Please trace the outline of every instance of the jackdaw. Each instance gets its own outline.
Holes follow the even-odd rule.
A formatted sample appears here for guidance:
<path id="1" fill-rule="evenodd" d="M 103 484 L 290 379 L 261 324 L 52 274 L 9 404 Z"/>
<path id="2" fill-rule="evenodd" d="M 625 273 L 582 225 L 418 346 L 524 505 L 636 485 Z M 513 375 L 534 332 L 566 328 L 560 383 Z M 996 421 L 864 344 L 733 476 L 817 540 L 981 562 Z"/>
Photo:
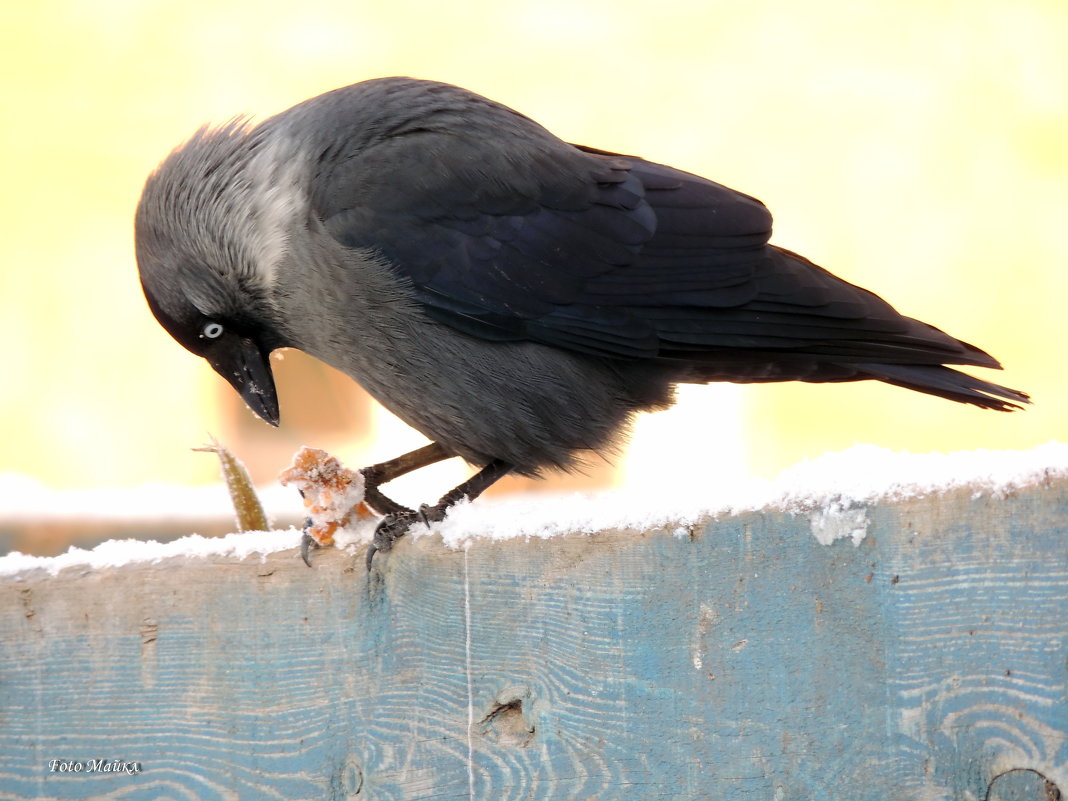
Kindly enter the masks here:
<path id="1" fill-rule="evenodd" d="M 876 295 L 840 279 L 794 252 L 769 244 L 772 217 L 760 201 L 707 179 L 641 158 L 566 143 L 521 113 L 464 89 L 437 82 L 395 77 L 365 81 L 315 97 L 256 125 L 242 118 L 200 130 L 168 156 L 146 182 L 136 215 L 136 253 L 144 294 L 157 320 L 183 346 L 206 359 L 260 417 L 277 426 L 279 411 L 268 355 L 277 348 L 298 348 L 350 375 L 382 404 L 433 442 L 422 449 L 366 469 L 369 505 L 383 517 L 368 554 L 385 549 L 417 519 L 440 520 L 452 502 L 477 495 L 510 471 L 527 476 L 575 467 L 583 452 L 613 450 L 636 412 L 670 407 L 676 383 L 877 380 L 988 409 L 1009 411 L 1028 401 L 1028 395 L 948 368 L 947 364 L 1000 368 L 992 356 L 923 322 L 904 317 Z M 457 455 L 481 470 L 431 506 L 414 511 L 383 496 L 378 485 L 417 468 Z"/>

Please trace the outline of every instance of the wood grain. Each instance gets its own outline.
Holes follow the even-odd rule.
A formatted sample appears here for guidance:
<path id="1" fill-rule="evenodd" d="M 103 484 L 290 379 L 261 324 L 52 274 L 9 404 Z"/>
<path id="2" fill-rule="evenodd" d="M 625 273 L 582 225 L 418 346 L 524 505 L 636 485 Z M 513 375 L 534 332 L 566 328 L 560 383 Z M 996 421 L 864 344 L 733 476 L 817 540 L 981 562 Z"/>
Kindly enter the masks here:
<path id="1" fill-rule="evenodd" d="M 493 542 L 474 539 L 468 550 L 448 551 L 434 538 L 401 542 L 366 575 L 360 554 L 320 550 L 310 571 L 289 551 L 265 559 L 169 561 L 114 570 L 24 574 L 0 583 L 0 798 L 9 799 L 567 799 L 769 799 L 1047 801 L 1068 790 L 1068 481 L 1054 480 L 998 498 L 965 489 L 848 512 L 868 528 L 863 542 L 817 543 L 811 515 L 771 509 L 708 522 L 681 539 L 669 531 L 615 531 L 545 540 Z M 52 772 L 49 760 L 139 762 L 138 773 Z"/>

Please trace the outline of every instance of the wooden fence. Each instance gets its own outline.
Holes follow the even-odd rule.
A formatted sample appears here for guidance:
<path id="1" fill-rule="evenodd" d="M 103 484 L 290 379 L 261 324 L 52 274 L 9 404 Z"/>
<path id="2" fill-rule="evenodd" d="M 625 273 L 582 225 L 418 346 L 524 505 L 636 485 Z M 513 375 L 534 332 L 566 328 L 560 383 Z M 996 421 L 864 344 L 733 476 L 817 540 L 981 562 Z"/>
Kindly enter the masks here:
<path id="1" fill-rule="evenodd" d="M 688 530 L 613 531 L 524 541 L 473 539 L 467 549 L 447 550 L 435 536 L 401 542 L 365 573 L 362 552 L 318 551 L 311 571 L 289 550 L 261 557 L 173 559 L 103 569 L 29 570 L 0 579 L 0 793 L 4 799 L 516 799 L 667 799 L 804 801 L 1059 799 L 1068 789 L 1068 479 L 1054 478 L 996 496 L 968 488 L 836 512 L 840 521 L 864 529 L 863 540 L 819 544 L 812 529 L 829 525 L 819 514 L 768 509 L 704 522 Z"/>

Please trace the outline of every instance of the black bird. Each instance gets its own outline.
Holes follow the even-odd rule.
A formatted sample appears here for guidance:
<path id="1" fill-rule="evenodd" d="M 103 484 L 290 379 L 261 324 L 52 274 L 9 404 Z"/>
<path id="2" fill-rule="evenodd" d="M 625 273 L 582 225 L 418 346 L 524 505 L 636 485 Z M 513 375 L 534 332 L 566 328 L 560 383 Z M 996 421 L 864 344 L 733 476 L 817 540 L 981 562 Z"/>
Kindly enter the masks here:
<path id="1" fill-rule="evenodd" d="M 1007 411 L 1029 401 L 1026 394 L 950 369 L 947 364 L 1000 368 L 992 356 L 925 323 L 901 315 L 879 297 L 835 276 L 801 256 L 769 243 L 772 218 L 761 201 L 701 177 L 643 159 L 565 143 L 526 116 L 460 87 L 403 77 L 362 82 L 315 97 L 255 126 L 241 119 L 200 131 L 169 155 L 147 181 L 136 215 L 136 248 L 142 286 L 155 318 L 185 347 L 208 360 L 262 419 L 277 426 L 279 410 L 268 357 L 275 348 L 296 347 L 347 373 L 394 413 L 431 439 L 432 445 L 365 470 L 369 505 L 384 516 L 369 554 L 389 548 L 418 516 L 438 520 L 459 497 L 474 497 L 509 471 L 533 477 L 546 469 L 572 469 L 583 451 L 605 451 L 617 445 L 635 412 L 670 407 L 676 383 L 877 380 L 988 409 Z M 481 470 L 434 505 L 416 512 L 387 499 L 377 486 L 409 471 L 457 455 Z"/>

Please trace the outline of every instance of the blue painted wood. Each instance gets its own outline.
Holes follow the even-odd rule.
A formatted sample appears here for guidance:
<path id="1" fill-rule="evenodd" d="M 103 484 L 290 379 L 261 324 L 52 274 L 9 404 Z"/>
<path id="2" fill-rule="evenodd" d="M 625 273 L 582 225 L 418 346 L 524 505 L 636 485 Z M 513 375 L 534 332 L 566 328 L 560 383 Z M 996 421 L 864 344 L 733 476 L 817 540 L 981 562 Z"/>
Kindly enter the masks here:
<path id="1" fill-rule="evenodd" d="M 997 498 L 967 490 L 865 508 L 867 534 L 861 545 L 816 543 L 809 513 L 768 510 L 709 522 L 681 539 L 669 531 L 617 532 L 530 541 L 475 541 L 467 551 L 447 551 L 433 538 L 401 543 L 367 576 L 360 555 L 321 550 L 311 571 L 289 552 L 257 560 L 172 561 L 105 571 L 69 571 L 56 578 L 27 573 L 0 586 L 0 798 L 345 799 L 820 799 L 1051 799 L 1068 785 L 1068 483 L 1061 479 Z M 138 764 L 137 773 L 89 771 L 116 760 Z M 50 770 L 51 759 L 82 763 L 80 772 Z"/>

